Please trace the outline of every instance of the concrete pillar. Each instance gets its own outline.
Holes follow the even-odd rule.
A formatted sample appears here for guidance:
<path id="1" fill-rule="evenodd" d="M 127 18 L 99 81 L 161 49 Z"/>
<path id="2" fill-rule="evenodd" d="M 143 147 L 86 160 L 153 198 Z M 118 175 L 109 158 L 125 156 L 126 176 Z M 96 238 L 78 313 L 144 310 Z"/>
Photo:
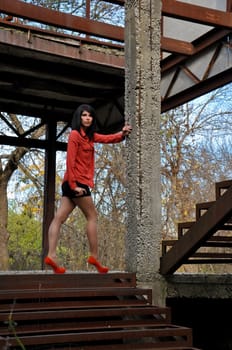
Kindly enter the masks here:
<path id="1" fill-rule="evenodd" d="M 154 303 L 164 304 L 163 281 L 159 273 L 161 234 L 160 229 L 161 225 L 160 170 L 160 34 L 161 0 L 126 0 L 125 49 L 126 64 L 125 109 L 126 116 L 134 128 L 128 142 L 128 199 L 127 203 L 128 211 L 128 231 L 126 239 L 126 263 L 127 271 L 136 272 L 138 283 L 144 286 L 148 286 L 153 288 Z"/>

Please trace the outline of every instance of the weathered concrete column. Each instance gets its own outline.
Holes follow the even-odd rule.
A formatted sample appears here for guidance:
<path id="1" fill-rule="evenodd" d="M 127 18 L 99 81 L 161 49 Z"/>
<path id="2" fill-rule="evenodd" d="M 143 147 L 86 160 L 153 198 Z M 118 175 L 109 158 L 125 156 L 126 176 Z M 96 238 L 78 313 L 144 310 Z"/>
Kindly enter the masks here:
<path id="1" fill-rule="evenodd" d="M 160 196 L 160 34 L 161 0 L 126 0 L 126 7 L 125 51 L 126 61 L 126 83 L 125 106 L 126 116 L 134 128 L 129 140 L 128 169 L 128 233 L 126 239 L 126 265 L 128 271 L 136 272 L 139 284 L 151 286 L 153 290 L 154 302 L 164 304 L 163 288 L 165 284 L 159 274 L 161 234 L 160 230 L 161 214 L 160 205 L 161 201 Z"/>

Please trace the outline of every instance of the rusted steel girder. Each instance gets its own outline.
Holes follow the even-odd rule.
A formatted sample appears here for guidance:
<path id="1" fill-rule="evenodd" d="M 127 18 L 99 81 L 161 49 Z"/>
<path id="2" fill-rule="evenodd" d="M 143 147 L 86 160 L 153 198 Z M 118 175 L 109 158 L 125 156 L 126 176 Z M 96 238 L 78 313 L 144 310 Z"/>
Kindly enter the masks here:
<path id="1" fill-rule="evenodd" d="M 122 42 L 124 41 L 124 28 L 94 21 L 87 18 L 80 17 L 67 14 L 41 7 L 25 3 L 18 0 L 12 0 L 9 2 L 6 0 L 1 0 L 0 5 L 0 11 L 7 13 L 11 15 L 38 21 L 56 26 L 62 28 L 79 31 L 86 34 L 91 34 L 99 37 L 111 39 Z M 164 0 L 161 14 L 171 17 L 193 22 L 210 25 L 215 27 L 230 28 L 232 27 L 232 13 L 189 4 L 181 3 L 171 0 Z M 161 50 L 187 55 L 191 55 L 195 53 L 194 48 L 191 43 L 176 39 L 162 37 L 161 44 Z M 123 5 L 125 0 L 106 0 L 106 2 Z"/>
<path id="2" fill-rule="evenodd" d="M 91 40 L 87 41 L 88 46 L 84 45 L 85 40 L 78 37 L 76 41 L 74 36 L 63 35 L 59 35 L 59 33 L 54 33 L 44 30 L 34 28 L 23 25 L 10 25 L 10 27 L 17 28 L 18 31 L 0 30 L 0 43 L 6 43 L 15 47 L 21 47 L 25 49 L 32 49 L 36 52 L 44 52 L 51 54 L 78 60 L 100 64 L 116 68 L 124 69 L 124 55 L 122 51 L 122 46 L 114 47 L 119 49 L 117 55 L 112 51 L 106 49 L 96 50 L 95 46 L 96 42 Z M 4 24 L 4 22 L 0 20 L 0 25 Z M 8 22 L 6 27 L 9 27 Z"/>
<path id="3" fill-rule="evenodd" d="M 162 12 L 163 16 L 173 17 L 173 18 L 185 20 L 189 22 L 199 23 L 216 27 L 218 26 L 232 29 L 232 13 L 230 12 L 222 11 L 204 7 L 202 6 L 192 5 L 188 3 L 181 2 L 173 0 L 164 0 L 162 6 Z"/>
<path id="4" fill-rule="evenodd" d="M 227 11 L 232 11 L 232 0 L 227 0 Z"/>
<path id="5" fill-rule="evenodd" d="M 232 68 L 224 72 L 223 72 L 214 76 L 204 80 L 193 86 L 191 88 L 185 89 L 181 92 L 170 97 L 166 98 L 162 101 L 162 113 L 166 112 L 181 105 L 190 101 L 195 98 L 202 96 L 207 93 L 211 91 L 226 85 L 230 83 L 232 80 Z"/>
<path id="6" fill-rule="evenodd" d="M 181 46 L 184 51 L 180 52 L 182 50 L 176 47 L 172 41 L 171 42 L 169 37 L 167 43 L 166 38 L 162 38 L 161 45 L 163 41 L 164 46 L 160 47 L 164 50 L 168 52 L 181 53 L 181 55 L 170 56 L 162 60 L 161 61 L 161 72 L 162 74 L 171 69 L 175 66 L 179 64 L 183 64 L 189 58 L 186 56 L 191 56 L 196 55 L 209 47 L 217 42 L 219 42 L 231 33 L 231 30 L 227 29 L 213 29 L 202 37 L 197 39 L 189 45 L 192 46 L 186 46 L 187 51 L 184 52 L 185 42 Z M 177 41 L 176 45 L 180 45 L 181 41 Z"/>
<path id="7" fill-rule="evenodd" d="M 96 21 L 81 17 L 68 14 L 38 6 L 26 3 L 19 0 L 0 0 L 0 12 L 10 15 L 36 21 L 41 23 L 55 26 L 61 28 L 75 31 L 94 36 L 113 40 L 121 42 L 125 41 L 124 40 L 124 28 Z"/>

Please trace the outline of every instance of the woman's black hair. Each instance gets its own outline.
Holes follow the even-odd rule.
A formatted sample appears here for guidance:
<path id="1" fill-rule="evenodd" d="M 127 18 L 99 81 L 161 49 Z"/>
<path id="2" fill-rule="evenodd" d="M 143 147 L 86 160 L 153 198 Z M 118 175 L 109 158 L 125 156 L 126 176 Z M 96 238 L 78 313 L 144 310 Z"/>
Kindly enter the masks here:
<path id="1" fill-rule="evenodd" d="M 92 140 L 94 132 L 95 132 L 96 124 L 96 113 L 93 107 L 87 104 L 82 104 L 76 109 L 73 115 L 73 117 L 71 125 L 72 130 L 76 130 L 80 132 L 81 126 L 81 116 L 84 111 L 85 111 L 89 112 L 93 119 L 91 126 L 87 128 L 86 133 L 86 134 L 90 140 Z"/>

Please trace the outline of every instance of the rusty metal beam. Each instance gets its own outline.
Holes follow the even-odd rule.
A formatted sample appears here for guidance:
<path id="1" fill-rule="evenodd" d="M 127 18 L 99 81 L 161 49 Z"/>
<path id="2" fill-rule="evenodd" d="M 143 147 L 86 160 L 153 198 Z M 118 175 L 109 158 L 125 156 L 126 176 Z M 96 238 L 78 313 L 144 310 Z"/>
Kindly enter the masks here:
<path id="1" fill-rule="evenodd" d="M 114 43 L 110 41 L 107 41 L 87 36 L 83 37 L 83 36 L 67 34 L 67 33 L 56 32 L 53 30 L 44 29 L 30 25 L 22 23 L 16 21 L 10 22 L 0 18 L 0 26 L 9 30 L 9 28 L 18 30 L 18 31 L 22 30 L 24 32 L 28 32 L 31 34 L 40 34 L 44 36 L 47 35 L 45 34 L 52 36 L 54 39 L 58 37 L 61 43 L 62 39 L 68 41 L 68 39 L 72 40 L 73 43 L 76 39 L 76 41 L 82 44 L 88 43 L 102 46 L 115 48 L 120 49 L 124 49 L 124 43 Z M 30 38 L 30 34 L 28 39 L 29 40 Z"/>
<path id="2" fill-rule="evenodd" d="M 173 53 L 181 55 L 182 56 L 173 56 L 168 58 L 161 61 L 162 72 L 173 67 L 178 63 L 181 63 L 187 56 L 196 54 L 211 45 L 225 36 L 230 34 L 232 32 L 226 29 L 222 30 L 213 30 L 209 32 L 203 37 L 197 40 L 192 43 L 180 40 L 164 37 L 161 38 L 161 50 L 166 52 Z M 11 23 L 4 20 L 0 19 L 0 24 L 5 27 L 9 27 L 25 31 L 28 33 L 29 30 L 32 37 L 34 33 L 43 35 L 44 39 L 46 34 L 50 35 L 55 38 L 58 37 L 60 44 L 63 37 L 64 44 L 70 43 L 66 40 L 68 39 L 72 40 L 75 39 L 81 44 L 86 43 L 90 43 L 98 45 L 102 45 L 116 48 L 123 49 L 123 44 L 114 44 L 110 42 L 108 43 L 88 37 L 84 38 L 79 36 L 75 36 L 34 27 L 26 25 L 16 22 Z M 28 39 L 28 48 L 31 44 Z M 99 62 L 103 62 L 101 57 Z M 84 58 L 82 51 L 81 57 Z M 74 45 L 74 42 L 71 44 Z"/>
<path id="3" fill-rule="evenodd" d="M 228 28 L 232 29 L 232 13 L 229 12 L 216 10 L 200 6 L 185 3 L 173 0 L 164 0 L 162 6 L 162 12 L 163 16 L 166 16 L 178 19 L 186 20 L 186 21 L 190 22 L 198 23 L 215 27 L 221 27 Z"/>
<path id="4" fill-rule="evenodd" d="M 231 13 L 232 9 L 232 0 L 227 0 L 227 11 L 230 11 Z"/>
<path id="5" fill-rule="evenodd" d="M 231 30 L 225 29 L 212 29 L 212 30 L 208 32 L 204 35 L 191 43 L 194 48 L 192 55 L 195 55 L 201 52 L 215 43 L 220 41 L 228 35 L 231 34 Z M 179 64 L 181 64 L 188 59 L 188 55 L 183 53 L 182 54 L 177 56 L 178 55 L 171 56 L 166 58 L 161 61 L 161 72 L 162 74 L 173 68 L 175 66 Z M 161 49 L 163 49 L 162 46 Z"/>
<path id="6" fill-rule="evenodd" d="M 105 25 L 105 24 L 94 21 L 80 17 L 70 15 L 29 4 L 23 3 L 18 0 L 12 0 L 10 4 L 4 5 L 7 0 L 3 0 L 0 4 L 0 10 L 5 11 L 8 13 L 25 18 L 36 20 L 40 20 L 42 23 L 46 23 L 55 25 L 69 29 L 76 29 L 84 33 L 89 34 L 91 33 L 97 36 L 109 37 L 109 33 L 105 32 L 105 28 L 103 28 L 104 35 L 101 30 L 96 33 L 96 26 L 100 29 L 101 25 Z M 162 38 L 161 45 L 162 43 L 161 50 L 165 51 L 170 52 L 188 55 L 194 53 L 193 48 L 190 43 L 169 38 Z M 192 5 L 180 3 L 176 5 L 179 9 L 175 11 L 169 9 L 169 16 L 174 18 L 179 10 L 179 16 L 183 19 L 189 20 L 189 18 L 194 21 L 201 21 L 197 17 L 195 13 L 197 13 L 199 6 Z M 123 42 L 124 33 L 124 29 L 120 27 L 110 26 L 120 30 L 120 39 L 117 34 L 113 39 Z M 61 23 L 53 18 L 51 23 L 50 18 L 55 13 L 56 16 L 65 16 Z M 67 16 L 71 16 L 72 20 L 78 18 L 78 28 L 75 24 L 71 23 L 69 17 L 65 18 Z M 167 2 L 165 1 L 163 5 L 163 14 L 167 14 L 166 12 Z M 229 14 L 222 11 L 218 11 L 214 15 L 216 16 L 218 12 L 223 16 Z M 194 15 L 191 17 L 189 17 L 189 12 L 191 12 L 194 7 Z M 94 23 L 94 27 L 91 25 L 93 29 L 89 30 L 89 27 L 92 22 Z M 39 8 L 39 11 L 36 11 L 36 15 L 34 15 L 35 9 Z M 69 25 L 64 25 L 63 22 L 69 22 Z M 204 8 L 204 10 L 216 11 Z M 110 2 L 115 3 L 115 0 L 109 1 Z M 121 5 L 124 1 L 120 1 Z M 39 16 L 37 16 L 37 12 L 39 12 Z M 211 17 L 213 16 L 210 11 Z M 222 22 L 224 19 L 222 17 Z M 224 22 L 222 24 L 224 27 Z M 211 24 L 215 24 L 214 22 Z M 108 29 L 108 25 L 106 25 Z M 110 36 L 112 37 L 112 33 Z M 27 9 L 28 11 L 24 10 Z"/>
<path id="7" fill-rule="evenodd" d="M 188 102 L 209 92 L 214 90 L 215 89 L 225 85 L 231 82 L 232 80 L 232 68 L 227 71 L 217 75 L 213 77 L 203 81 L 192 87 L 183 91 L 180 93 L 166 99 L 162 101 L 161 107 L 162 113 Z"/>
<path id="8" fill-rule="evenodd" d="M 94 46 L 95 42 L 92 42 L 93 46 L 88 45 L 86 48 L 80 40 L 74 40 L 75 37 L 67 36 L 69 37 L 63 36 L 59 37 L 57 32 L 55 36 L 50 34 L 45 31 L 40 30 L 37 35 L 37 32 L 33 33 L 30 29 L 29 33 L 27 26 L 20 26 L 21 31 L 0 30 L 0 43 L 3 43 L 17 47 L 19 46 L 23 48 L 31 50 L 33 45 L 33 51 L 44 52 L 51 54 L 57 54 L 60 56 L 98 64 L 103 64 L 113 68 L 124 68 L 124 56 L 122 53 L 120 56 L 120 47 L 118 53 L 119 54 L 113 54 L 112 51 L 102 50 L 96 50 Z"/>
<path id="9" fill-rule="evenodd" d="M 175 53 L 161 61 L 161 72 L 163 76 L 171 69 L 187 63 L 189 57 L 194 57 L 200 52 L 231 33 L 231 29 L 219 29 L 217 28 L 207 33 L 207 34 L 191 43 L 169 38 L 161 38 L 161 51 Z M 231 81 L 230 71 L 224 78 L 223 74 L 219 76 L 219 80 L 210 79 L 208 88 L 207 84 L 201 83 L 194 87 L 180 93 L 174 97 L 167 98 L 162 101 L 162 112 L 175 107 L 211 90 L 222 85 L 222 83 L 226 83 Z M 50 19 L 50 15 L 55 13 L 61 16 L 59 20 L 63 19 L 66 27 L 70 28 L 69 18 L 79 19 L 79 17 L 61 13 L 44 8 L 24 3 L 18 0 L 13 0 L 10 2 L 3 0 L 0 3 L 0 10 L 4 8 L 13 11 L 14 15 L 19 10 L 16 5 L 20 8 L 20 12 L 23 17 L 27 16 L 32 19 L 36 17 L 39 9 L 41 19 Z M 112 66 L 112 54 L 108 63 L 104 61 L 108 56 L 101 52 L 89 52 L 89 49 L 73 47 L 64 41 L 65 50 L 69 51 L 67 56 L 80 60 L 92 63 L 96 62 L 102 64 Z M 175 3 L 175 6 L 169 10 L 175 18 L 177 11 L 182 18 L 196 17 L 196 21 L 200 20 L 197 14 L 202 7 L 179 2 L 167 1 L 165 0 L 163 6 L 164 10 L 168 3 L 171 4 Z M 25 48 L 31 49 L 37 45 L 38 50 L 47 40 L 47 50 L 51 49 L 50 40 L 51 40 L 53 53 L 55 53 L 54 48 L 63 44 L 61 43 L 57 44 L 55 40 L 44 37 L 45 30 L 43 35 L 33 37 L 33 44 L 24 40 Z M 123 69 L 125 59 L 121 56 L 114 58 L 113 66 L 119 68 Z M 221 11 L 212 10 L 214 15 L 218 13 L 227 15 L 228 13 Z M 227 9 L 231 8 L 231 0 L 228 0 Z M 61 34 L 64 38 L 70 38 L 72 35 Z M 84 23 L 91 23 L 84 18 L 80 18 Z M 36 10 L 36 14 L 32 11 L 28 11 L 28 9 Z M 16 24 L 9 23 L 10 26 L 15 26 Z M 116 0 L 108 1 L 114 3 Z M 32 28 L 29 32 L 33 34 Z M 124 29 L 120 28 L 123 34 Z M 17 24 L 19 29 L 21 24 Z M 193 13 L 189 10 L 194 9 Z M 80 39 L 76 36 L 71 37 Z M 53 16 L 53 22 L 56 22 Z M 23 6 L 23 12 L 21 6 Z M 209 10 L 205 8 L 203 10 Z M 211 15 L 211 10 L 209 9 Z M 192 13 L 190 17 L 190 12 Z"/>
<path id="10" fill-rule="evenodd" d="M 208 210 L 196 223 L 192 225 L 188 232 L 179 239 L 176 243 L 161 259 L 160 269 L 160 273 L 164 275 L 171 274 L 177 270 L 182 264 L 186 262 L 189 257 L 201 246 L 202 242 L 205 242 L 217 229 L 219 227 L 231 217 L 232 213 L 232 185 Z"/>
<path id="11" fill-rule="evenodd" d="M 123 43 L 124 39 L 124 29 L 121 27 L 95 21 L 91 20 L 81 17 L 68 14 L 38 6 L 26 3 L 19 0 L 0 0 L 0 12 L 10 15 L 27 19 L 46 24 L 55 26 L 61 28 L 75 31 L 94 36 L 118 41 Z"/>
<path id="12" fill-rule="evenodd" d="M 162 37 L 161 40 L 161 48 L 162 50 L 170 53 L 174 53 L 188 55 L 192 55 L 194 52 L 194 46 L 190 43 L 185 41 L 174 39 L 169 38 L 165 37 Z"/>

